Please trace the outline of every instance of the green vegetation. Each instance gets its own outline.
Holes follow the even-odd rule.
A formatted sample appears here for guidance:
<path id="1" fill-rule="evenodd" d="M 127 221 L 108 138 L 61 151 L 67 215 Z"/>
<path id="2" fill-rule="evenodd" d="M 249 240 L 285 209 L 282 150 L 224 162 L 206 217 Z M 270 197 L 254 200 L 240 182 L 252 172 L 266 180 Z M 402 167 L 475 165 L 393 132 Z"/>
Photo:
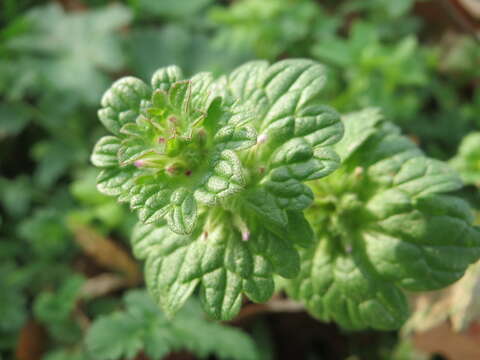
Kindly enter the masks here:
<path id="1" fill-rule="evenodd" d="M 448 12 L 444 1 L 333 0 L 191 0 L 185 1 L 3 0 L 0 9 L 0 359 L 135 359 L 190 356 L 225 359 L 415 359 L 415 348 L 396 330 L 409 318 L 409 293 L 437 289 L 455 282 L 479 256 L 478 213 L 480 206 L 480 102 L 479 73 L 480 44 L 466 28 L 475 16 Z M 463 26 L 454 19 L 464 16 Z"/>

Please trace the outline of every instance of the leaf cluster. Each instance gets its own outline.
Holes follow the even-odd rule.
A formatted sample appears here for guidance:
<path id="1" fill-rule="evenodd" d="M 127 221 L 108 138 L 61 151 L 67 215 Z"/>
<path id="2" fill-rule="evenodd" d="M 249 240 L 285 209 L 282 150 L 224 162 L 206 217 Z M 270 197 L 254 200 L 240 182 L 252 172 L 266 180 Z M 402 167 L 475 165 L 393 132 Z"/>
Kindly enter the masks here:
<path id="1" fill-rule="evenodd" d="M 287 60 L 271 65 L 265 62 L 251 62 L 240 67 L 227 76 L 215 81 L 210 74 L 202 73 L 184 81 L 180 68 L 174 66 L 160 69 L 153 75 L 150 86 L 135 78 L 123 78 L 113 84 L 103 97 L 99 118 L 114 135 L 101 138 L 92 153 L 92 162 L 103 170 L 97 179 L 99 191 L 130 203 L 130 208 L 137 210 L 141 223 L 133 236 L 134 250 L 139 257 L 146 258 L 147 283 L 167 313 L 174 313 L 200 284 L 204 308 L 215 318 L 230 319 L 239 311 L 243 294 L 258 302 L 265 301 L 272 296 L 274 289 L 273 274 L 294 278 L 300 267 L 295 245 L 305 246 L 311 239 L 310 229 L 301 212 L 312 203 L 312 191 L 302 182 L 326 176 L 338 166 L 339 158 L 331 147 L 342 135 L 343 129 L 336 112 L 322 104 L 319 96 L 324 84 L 324 70 L 321 65 L 305 60 Z M 175 262 L 176 276 L 162 269 L 171 267 Z M 165 238 L 166 247 L 156 245 L 160 238 Z M 292 232 L 293 227 L 302 232 L 300 237 Z"/>
<path id="2" fill-rule="evenodd" d="M 473 226 L 473 212 L 466 201 L 446 193 L 459 189 L 462 185 L 459 176 L 443 162 L 427 157 L 408 139 L 400 135 L 398 128 L 383 119 L 376 109 L 367 109 L 344 117 L 345 137 L 337 144 L 336 149 L 343 160 L 342 167 L 326 179 L 315 182 L 313 187 L 316 201 L 307 211 L 307 219 L 313 224 L 317 241 L 315 246 L 301 251 L 302 269 L 299 276 L 287 284 L 287 293 L 304 303 L 311 313 L 321 319 L 335 321 L 344 327 L 354 329 L 369 327 L 385 330 L 398 328 L 409 316 L 407 301 L 403 291 L 428 291 L 445 287 L 462 277 L 467 267 L 480 257 L 480 233 L 478 228 Z"/>

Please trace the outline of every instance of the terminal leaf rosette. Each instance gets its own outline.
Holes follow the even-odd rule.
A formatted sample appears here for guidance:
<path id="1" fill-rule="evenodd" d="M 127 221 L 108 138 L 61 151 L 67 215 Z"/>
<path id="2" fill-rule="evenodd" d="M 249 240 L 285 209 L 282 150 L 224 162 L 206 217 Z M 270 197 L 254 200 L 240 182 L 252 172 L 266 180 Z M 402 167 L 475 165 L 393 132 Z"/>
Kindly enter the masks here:
<path id="1" fill-rule="evenodd" d="M 99 114 L 100 120 L 112 134 L 99 140 L 92 155 L 92 162 L 102 169 L 98 179 L 98 189 L 127 203 L 138 212 L 140 222 L 133 234 L 134 250 L 138 257 L 146 260 L 147 285 L 168 314 L 172 314 L 181 307 L 191 293 L 199 285 L 204 307 L 214 318 L 230 319 L 238 312 L 244 293 L 254 301 L 266 301 L 274 291 L 273 274 L 289 278 L 296 276 L 300 268 L 297 247 L 308 246 L 313 239 L 310 227 L 303 215 L 303 210 L 313 203 L 313 192 L 304 182 L 327 176 L 338 167 L 340 160 L 333 147 L 343 136 L 343 126 L 337 112 L 322 103 L 321 92 L 326 82 L 324 66 L 312 61 L 293 58 L 270 65 L 263 61 L 249 62 L 217 80 L 207 73 L 200 73 L 186 80 L 178 67 L 172 66 L 158 70 L 149 85 L 138 79 L 129 77 L 118 80 L 105 94 Z"/>
<path id="2" fill-rule="evenodd" d="M 313 315 L 323 320 L 332 320 L 349 329 L 373 328 L 383 330 L 398 329 L 409 315 L 406 299 L 402 289 L 410 291 L 426 291 L 442 288 L 459 279 L 470 264 L 480 257 L 480 230 L 472 225 L 473 217 L 469 205 L 460 198 L 447 193 L 463 186 L 458 175 L 443 162 L 426 157 L 413 142 L 400 134 L 398 128 L 384 120 L 376 109 L 367 109 L 344 117 L 345 136 L 335 147 L 342 160 L 342 166 L 330 177 L 313 182 L 315 201 L 305 214 L 315 230 L 315 244 L 307 249 L 301 249 L 301 268 L 299 276 L 288 282 L 287 289 L 289 295 L 301 301 Z"/>
<path id="3" fill-rule="evenodd" d="M 256 131 L 250 124 L 249 112 L 241 112 L 239 106 L 227 106 L 222 104 L 222 99 L 215 96 L 212 77 L 208 74 L 200 74 L 189 80 L 184 80 L 180 68 L 173 66 L 156 71 L 152 79 L 151 86 L 136 78 L 128 77 L 120 79 L 107 91 L 102 100 L 102 108 L 99 112 L 100 120 L 114 135 L 101 138 L 95 147 L 91 161 L 102 170 L 98 178 L 98 188 L 102 193 L 118 196 L 121 201 L 129 202 L 132 209 L 137 209 L 140 220 L 146 223 L 160 223 L 165 219 L 172 231 L 181 234 L 190 234 L 195 226 L 198 214 L 197 197 L 213 203 L 237 192 L 245 186 L 245 170 L 238 156 L 238 151 L 252 147 L 256 142 Z"/>

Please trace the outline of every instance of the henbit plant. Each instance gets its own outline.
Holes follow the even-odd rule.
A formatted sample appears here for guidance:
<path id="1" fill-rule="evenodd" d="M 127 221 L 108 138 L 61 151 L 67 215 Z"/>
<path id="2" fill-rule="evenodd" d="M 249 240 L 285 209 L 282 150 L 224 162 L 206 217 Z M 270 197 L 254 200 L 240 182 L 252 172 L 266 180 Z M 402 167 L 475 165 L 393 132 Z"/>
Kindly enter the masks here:
<path id="1" fill-rule="evenodd" d="M 179 67 L 162 68 L 154 74 L 151 87 L 136 78 L 125 78 L 116 82 L 103 98 L 99 116 L 104 125 L 115 135 L 102 138 L 93 151 L 92 162 L 103 169 L 97 180 L 99 190 L 129 203 L 138 213 L 141 221 L 134 230 L 132 237 L 133 250 L 137 258 L 146 260 L 146 280 L 150 291 L 169 316 L 175 314 L 198 286 L 203 309 L 214 319 L 230 319 L 239 312 L 244 294 L 256 303 L 268 300 L 274 292 L 274 275 L 286 277 L 287 291 L 292 297 L 302 301 L 313 315 L 325 320 L 334 320 L 343 327 L 357 329 L 368 327 L 385 330 L 400 327 L 408 316 L 408 305 L 401 289 L 415 291 L 436 289 L 448 285 L 461 277 L 467 266 L 480 256 L 480 233 L 473 225 L 469 206 L 459 198 L 442 194 L 462 187 L 460 179 L 445 163 L 428 158 L 392 124 L 384 121 L 378 111 L 369 109 L 345 117 L 346 134 L 342 141 L 343 126 L 334 110 L 320 104 L 318 98 L 325 81 L 323 66 L 307 60 L 286 60 L 270 66 L 264 62 L 252 62 L 242 66 L 228 76 L 215 80 L 206 72 L 184 81 Z M 340 166 L 337 152 L 344 161 L 341 169 L 325 179 L 320 179 Z M 302 213 L 312 202 L 315 193 L 315 203 L 306 211 L 316 236 Z M 303 182 L 313 180 L 314 194 Z"/>
<path id="2" fill-rule="evenodd" d="M 480 229 L 471 225 L 474 218 L 469 205 L 460 198 L 445 193 L 459 189 L 462 185 L 458 175 L 443 162 L 426 157 L 413 142 L 400 134 L 396 126 L 384 120 L 376 109 L 367 109 L 344 117 L 345 137 L 334 147 L 342 159 L 342 166 L 333 175 L 312 184 L 315 196 L 314 205 L 307 210 L 306 214 L 315 231 L 315 245 L 311 248 L 301 250 L 301 271 L 299 276 L 289 282 L 286 287 L 289 295 L 301 301 L 312 315 L 323 320 L 333 320 L 345 328 L 358 329 L 369 327 L 382 330 L 398 329 L 408 317 L 408 305 L 402 289 L 409 291 L 427 291 L 441 288 L 459 279 L 469 265 L 480 257 Z"/>
<path id="3" fill-rule="evenodd" d="M 133 246 L 136 257 L 146 260 L 146 281 L 151 292 L 169 316 L 177 311 L 199 285 L 203 307 L 215 319 L 230 319 L 240 311 L 243 293 L 255 302 L 267 301 L 274 292 L 274 274 L 291 279 L 298 274 L 300 263 L 297 247 L 307 247 L 313 239 L 311 229 L 302 212 L 313 202 L 313 192 L 303 182 L 325 177 L 339 166 L 339 158 L 332 147 L 343 136 L 343 126 L 337 113 L 322 103 L 320 94 L 325 83 L 324 66 L 308 60 L 292 59 L 271 65 L 262 61 L 250 62 L 215 81 L 210 73 L 200 73 L 186 80 L 176 65 L 160 69 L 154 74 L 150 85 L 130 76 L 119 80 L 103 96 L 99 119 L 113 135 L 100 138 L 92 155 L 92 162 L 102 170 L 97 180 L 98 189 L 105 194 L 116 196 L 137 210 L 141 222 L 133 233 Z"/>

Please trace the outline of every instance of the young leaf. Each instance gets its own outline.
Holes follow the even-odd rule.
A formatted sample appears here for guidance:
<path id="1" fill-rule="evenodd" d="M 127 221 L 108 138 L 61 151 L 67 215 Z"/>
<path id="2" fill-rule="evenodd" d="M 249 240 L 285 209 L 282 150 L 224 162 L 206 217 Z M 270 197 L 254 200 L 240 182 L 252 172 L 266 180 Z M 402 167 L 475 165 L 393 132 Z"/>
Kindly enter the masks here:
<path id="1" fill-rule="evenodd" d="M 167 92 L 174 83 L 183 79 L 183 75 L 182 71 L 177 65 L 172 65 L 167 67 L 159 69 L 153 75 L 151 81 L 151 85 L 154 90 L 159 90 L 165 92 Z"/>
<path id="2" fill-rule="evenodd" d="M 180 109 L 183 112 L 187 112 L 190 101 L 191 93 L 191 81 L 183 81 L 181 82 L 177 82 L 172 85 L 168 93 L 169 97 L 169 101 L 171 106 L 176 109 Z"/>
<path id="3" fill-rule="evenodd" d="M 116 196 L 120 195 L 125 192 L 128 192 L 134 184 L 133 185 L 133 181 L 135 174 L 135 169 L 131 167 L 127 169 L 124 169 L 113 167 L 102 169 L 97 178 L 97 187 L 99 191 L 107 195 Z"/>
<path id="4" fill-rule="evenodd" d="M 135 120 L 139 113 L 142 100 L 147 100 L 150 92 L 149 86 L 139 79 L 132 77 L 127 77 L 116 81 L 108 91 L 104 95 L 101 102 L 102 108 L 98 114 L 100 120 L 106 128 L 114 134 L 118 135 L 120 129 L 124 124 Z"/>
<path id="5" fill-rule="evenodd" d="M 217 144 L 222 144 L 221 148 L 233 150 L 237 149 L 239 150 L 253 146 L 257 140 L 257 135 L 255 129 L 251 126 L 246 125 L 246 126 L 241 127 L 233 125 L 226 125 L 219 130 L 215 135 L 214 140 Z"/>
<path id="6" fill-rule="evenodd" d="M 212 205 L 216 203 L 221 199 L 238 192 L 245 186 L 245 177 L 241 162 L 236 153 L 230 150 L 224 150 L 211 166 L 212 172 L 206 175 L 203 186 L 198 189 L 195 193 L 195 197 L 200 201 L 206 204 Z"/>
<path id="7" fill-rule="evenodd" d="M 178 234 L 190 234 L 193 230 L 195 226 L 197 218 L 197 209 L 196 202 L 192 194 L 184 188 L 180 188 L 175 191 L 170 198 L 172 206 L 167 218 L 167 221 L 171 229 Z"/>
<path id="8" fill-rule="evenodd" d="M 105 136 L 98 141 L 95 147 L 91 156 L 91 160 L 92 164 L 98 167 L 105 167 L 118 166 L 117 154 L 120 146 L 120 142 L 118 138 L 113 136 Z"/>

